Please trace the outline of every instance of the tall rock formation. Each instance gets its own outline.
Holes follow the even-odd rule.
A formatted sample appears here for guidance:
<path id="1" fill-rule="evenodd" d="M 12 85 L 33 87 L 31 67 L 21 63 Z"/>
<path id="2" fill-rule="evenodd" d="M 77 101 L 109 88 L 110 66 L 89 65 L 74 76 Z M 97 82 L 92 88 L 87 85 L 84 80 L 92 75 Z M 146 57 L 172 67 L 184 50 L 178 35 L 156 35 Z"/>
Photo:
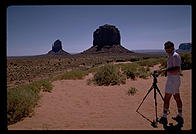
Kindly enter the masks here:
<path id="1" fill-rule="evenodd" d="M 87 50 L 81 53 L 85 54 L 89 54 L 104 53 L 132 53 L 134 52 L 130 51 L 122 46 L 121 47 L 120 39 L 121 41 L 120 32 L 115 26 L 106 24 L 102 26 L 98 26 L 100 27 L 94 31 L 93 36 L 93 46 Z"/>
<path id="2" fill-rule="evenodd" d="M 120 33 L 118 29 L 114 26 L 106 24 L 102 26 L 101 26 L 97 29 L 96 30 L 93 34 L 93 46 L 97 46 L 96 45 L 100 48 L 101 48 L 107 45 L 109 46 L 116 45 L 120 45 Z"/>
<path id="3" fill-rule="evenodd" d="M 60 40 L 56 40 L 52 46 L 52 51 L 56 53 L 57 52 L 61 50 L 62 50 L 62 44 Z"/>
<path id="4" fill-rule="evenodd" d="M 56 40 L 52 46 L 52 50 L 48 52 L 48 55 L 53 55 L 53 56 L 57 55 L 61 56 L 70 55 L 70 54 L 62 49 L 62 42 L 60 40 Z"/>

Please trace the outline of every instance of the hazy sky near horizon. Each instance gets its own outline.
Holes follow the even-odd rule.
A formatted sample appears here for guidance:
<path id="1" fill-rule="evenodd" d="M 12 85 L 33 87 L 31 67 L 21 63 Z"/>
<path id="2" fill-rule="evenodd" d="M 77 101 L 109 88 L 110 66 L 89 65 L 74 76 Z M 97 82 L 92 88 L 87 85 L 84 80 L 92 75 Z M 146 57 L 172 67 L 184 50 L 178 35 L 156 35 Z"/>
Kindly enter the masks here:
<path id="1" fill-rule="evenodd" d="M 26 5 L 24 6 L 11 6 L 7 8 L 7 56 L 17 56 L 36 55 L 45 54 L 52 49 L 52 44 L 58 39 L 62 41 L 63 49 L 70 53 L 78 53 L 90 48 L 93 44 L 93 32 L 100 26 L 107 24 L 114 25 L 119 29 L 121 37 L 121 45 L 130 50 L 157 49 L 163 49 L 163 43 L 169 40 L 174 42 L 176 48 L 178 48 L 180 43 L 192 42 L 192 7 L 189 5 L 68 5 L 32 6 Z"/>

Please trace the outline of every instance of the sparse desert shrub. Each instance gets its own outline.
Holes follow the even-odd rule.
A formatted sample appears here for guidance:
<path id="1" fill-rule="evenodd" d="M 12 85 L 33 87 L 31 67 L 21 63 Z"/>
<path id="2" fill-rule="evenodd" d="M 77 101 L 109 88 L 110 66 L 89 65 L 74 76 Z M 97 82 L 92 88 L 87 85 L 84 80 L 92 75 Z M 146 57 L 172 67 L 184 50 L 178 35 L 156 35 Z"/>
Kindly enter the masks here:
<path id="1" fill-rule="evenodd" d="M 133 58 L 129 60 L 129 61 L 133 62 L 141 60 L 138 58 Z"/>
<path id="2" fill-rule="evenodd" d="M 125 62 L 127 60 L 123 59 L 117 59 L 116 62 Z"/>
<path id="3" fill-rule="evenodd" d="M 87 85 L 89 85 L 93 83 L 93 79 L 87 79 L 87 82 L 86 80 Z"/>
<path id="4" fill-rule="evenodd" d="M 110 63 L 114 61 L 112 59 L 108 59 L 107 61 L 106 59 L 106 63 Z"/>
<path id="5" fill-rule="evenodd" d="M 191 69 L 192 67 L 192 57 L 191 53 L 185 53 L 180 55 L 181 57 L 181 61 L 182 61 L 181 65 L 181 69 L 184 70 Z"/>
<path id="6" fill-rule="evenodd" d="M 51 91 L 53 87 L 50 81 L 48 80 L 44 80 L 46 79 L 39 81 L 42 83 L 42 87 L 41 87 L 44 93 L 45 92 L 51 92 Z"/>
<path id="7" fill-rule="evenodd" d="M 139 65 L 135 63 L 131 63 L 129 64 L 121 64 L 122 68 L 121 66 L 123 73 L 124 74 L 125 74 L 127 78 L 131 78 L 131 79 L 135 80 L 136 76 L 137 76 L 136 71 L 137 73 L 137 67 L 138 69 Z"/>
<path id="8" fill-rule="evenodd" d="M 73 69 L 72 71 L 68 72 L 66 72 L 60 75 L 53 79 L 56 79 L 54 80 L 58 79 L 62 80 L 63 79 L 71 79 L 75 80 L 78 79 L 82 79 L 86 74 L 87 76 L 87 73 L 89 72 L 78 69 Z"/>
<path id="9" fill-rule="evenodd" d="M 137 73 L 139 77 L 140 78 L 141 78 L 145 79 L 151 75 L 150 71 L 148 71 L 148 69 L 149 68 L 139 67 L 137 71 Z"/>
<path id="10" fill-rule="evenodd" d="M 146 78 L 149 76 L 150 76 L 150 72 L 148 67 L 144 68 L 146 67 L 141 66 L 136 62 L 128 64 L 124 64 L 120 65 L 122 66 L 123 75 L 124 74 L 128 77 L 126 78 L 130 78 L 134 80 L 137 78 L 135 77 Z"/>
<path id="11" fill-rule="evenodd" d="M 147 59 L 151 58 L 149 57 L 143 57 L 144 60 Z"/>
<path id="12" fill-rule="evenodd" d="M 131 78 L 131 79 L 135 80 L 135 76 L 136 77 L 134 72 L 130 69 L 126 70 L 123 72 L 126 74 L 127 78 Z"/>
<path id="13" fill-rule="evenodd" d="M 134 95 L 136 93 L 137 89 L 134 87 L 130 87 L 130 88 L 127 93 L 129 96 L 132 95 Z"/>
<path id="14" fill-rule="evenodd" d="M 159 59 L 155 58 L 157 59 L 153 58 L 149 58 L 147 59 L 146 59 L 138 61 L 136 62 L 141 66 L 147 66 L 152 67 L 157 64 L 159 63 Z"/>
<path id="15" fill-rule="evenodd" d="M 39 98 L 40 98 L 39 93 L 41 90 L 41 88 L 46 91 L 50 91 L 52 88 L 52 84 L 47 80 L 42 80 L 28 84 L 19 86 L 12 88 L 8 88 L 7 93 L 7 120 L 8 124 L 12 124 L 15 123 L 23 118 L 28 116 L 33 110 L 34 106 L 36 105 Z"/>
<path id="16" fill-rule="evenodd" d="M 159 62 L 161 65 L 161 67 L 162 69 L 167 67 L 167 58 L 159 58 Z"/>
<path id="17" fill-rule="evenodd" d="M 112 64 L 105 64 L 105 65 L 99 68 L 95 74 L 93 79 L 94 83 L 100 86 L 102 85 L 109 86 L 107 85 L 111 85 L 122 84 L 120 83 L 124 84 L 126 79 L 124 75 L 122 74 L 120 74 L 119 68 L 116 66 Z"/>
<path id="18" fill-rule="evenodd" d="M 16 122 L 20 120 L 21 118 L 29 116 L 27 115 L 32 112 L 32 109 L 35 105 L 38 99 L 38 97 L 33 90 L 26 91 L 26 89 L 20 88 L 22 89 L 18 88 L 16 89 L 12 89 L 7 91 L 7 95 L 8 99 L 7 103 L 7 114 L 8 124 L 11 124 Z"/>
<path id="19" fill-rule="evenodd" d="M 94 73 L 98 71 L 99 67 L 94 65 L 93 64 L 92 68 L 88 69 L 88 73 Z"/>

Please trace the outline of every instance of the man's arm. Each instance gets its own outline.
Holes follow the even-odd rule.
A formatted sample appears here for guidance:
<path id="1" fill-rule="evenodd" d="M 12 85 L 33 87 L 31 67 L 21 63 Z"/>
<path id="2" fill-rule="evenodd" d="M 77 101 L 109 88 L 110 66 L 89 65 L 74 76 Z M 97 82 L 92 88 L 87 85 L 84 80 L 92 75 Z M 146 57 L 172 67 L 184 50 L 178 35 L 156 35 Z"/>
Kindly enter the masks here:
<path id="1" fill-rule="evenodd" d="M 176 73 L 180 72 L 180 67 L 178 66 L 174 66 L 176 67 L 172 67 L 165 69 L 164 69 L 160 72 L 165 74 L 166 77 L 168 71 L 170 74 L 178 74 Z"/>
<path id="2" fill-rule="evenodd" d="M 167 73 L 168 72 L 174 74 L 175 74 L 179 72 L 180 72 L 180 67 L 178 66 L 174 66 L 176 67 L 172 67 L 165 69 L 161 70 L 160 73 L 163 74 L 163 72 L 166 77 Z"/>

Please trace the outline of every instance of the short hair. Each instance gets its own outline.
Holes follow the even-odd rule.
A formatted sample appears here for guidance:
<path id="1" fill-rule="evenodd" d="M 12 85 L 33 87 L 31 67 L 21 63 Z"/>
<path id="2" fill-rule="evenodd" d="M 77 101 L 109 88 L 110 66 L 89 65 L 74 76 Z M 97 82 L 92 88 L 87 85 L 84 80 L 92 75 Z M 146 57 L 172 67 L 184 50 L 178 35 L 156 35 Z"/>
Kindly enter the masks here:
<path id="1" fill-rule="evenodd" d="M 165 42 L 164 46 L 168 48 L 174 47 L 174 43 L 170 41 L 166 41 L 168 42 Z"/>

